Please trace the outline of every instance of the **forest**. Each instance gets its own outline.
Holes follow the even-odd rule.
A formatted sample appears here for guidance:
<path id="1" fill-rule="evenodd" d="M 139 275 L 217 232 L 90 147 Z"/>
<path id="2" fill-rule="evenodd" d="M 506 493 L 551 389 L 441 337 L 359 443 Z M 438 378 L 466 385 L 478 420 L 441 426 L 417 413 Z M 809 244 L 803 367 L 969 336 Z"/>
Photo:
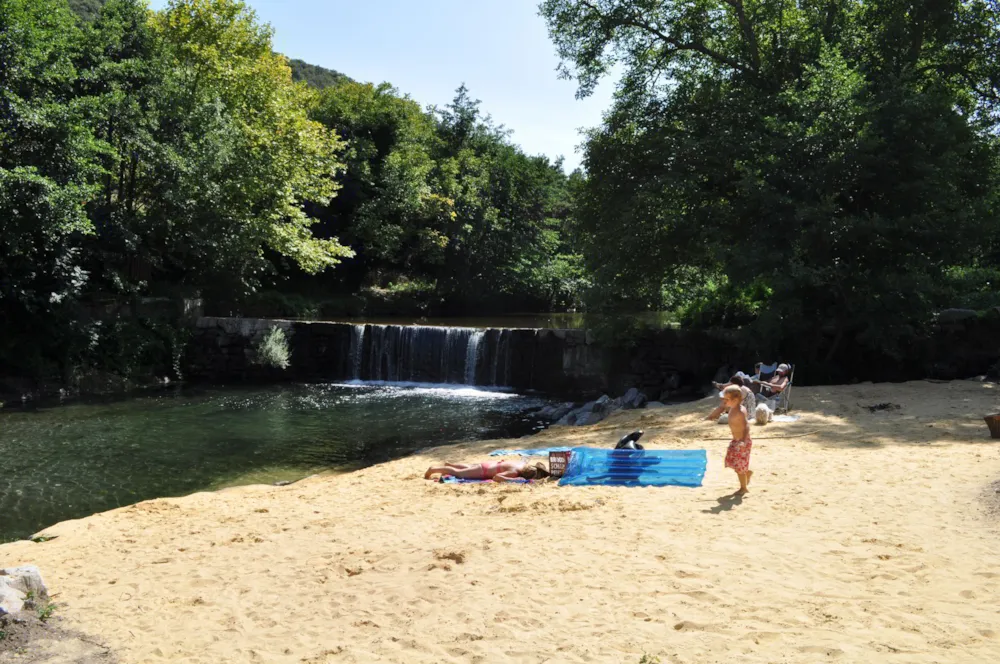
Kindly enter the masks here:
<path id="1" fill-rule="evenodd" d="M 208 313 L 311 317 L 569 311 L 611 312 L 670 311 L 687 327 L 727 329 L 765 348 L 833 366 L 858 356 L 899 361 L 928 334 L 940 309 L 960 307 L 1000 316 L 1000 57 L 1000 10 L 995 0 L 544 0 L 539 8 L 567 76 L 586 97 L 603 78 L 620 74 L 612 109 L 582 139 L 584 169 L 567 174 L 560 160 L 526 154 L 462 84 L 448 105 L 425 107 L 387 83 L 366 83 L 274 52 L 271 30 L 240 0 L 173 0 L 158 13 L 139 0 L 0 0 L 0 375 L 72 380 L 93 368 L 126 376 L 142 367 L 176 363 L 184 330 L 143 316 L 137 304 L 145 298 L 202 298 Z"/>

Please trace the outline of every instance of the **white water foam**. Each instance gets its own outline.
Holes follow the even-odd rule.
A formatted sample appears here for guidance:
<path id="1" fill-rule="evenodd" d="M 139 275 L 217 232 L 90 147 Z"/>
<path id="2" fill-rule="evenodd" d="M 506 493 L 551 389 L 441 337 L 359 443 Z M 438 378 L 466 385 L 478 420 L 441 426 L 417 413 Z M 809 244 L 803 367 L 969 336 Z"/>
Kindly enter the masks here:
<path id="1" fill-rule="evenodd" d="M 468 385 L 454 384 L 382 381 L 372 381 L 352 380 L 347 382 L 331 384 L 337 387 L 367 388 L 371 387 L 382 388 L 392 388 L 398 390 L 401 396 L 409 394 L 431 394 L 439 396 L 485 399 L 500 399 L 519 398 L 523 396 L 516 393 L 510 388 L 482 387 L 473 387 Z"/>

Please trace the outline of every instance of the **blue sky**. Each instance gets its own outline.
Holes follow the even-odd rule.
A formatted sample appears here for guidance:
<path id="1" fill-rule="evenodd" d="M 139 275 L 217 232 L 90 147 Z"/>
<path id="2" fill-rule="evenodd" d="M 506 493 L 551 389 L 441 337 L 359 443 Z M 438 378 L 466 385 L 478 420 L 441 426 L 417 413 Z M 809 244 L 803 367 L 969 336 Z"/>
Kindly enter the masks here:
<path id="1" fill-rule="evenodd" d="M 449 103 L 455 90 L 463 81 L 495 121 L 514 131 L 513 140 L 531 154 L 565 157 L 568 172 L 579 164 L 581 155 L 576 149 L 581 142 L 579 129 L 599 125 L 603 111 L 610 107 L 613 83 L 607 80 L 590 99 L 575 100 L 576 84 L 557 77 L 558 59 L 542 18 L 537 15 L 537 0 L 276 0 L 247 0 L 261 18 L 275 29 L 275 48 L 286 55 L 342 72 L 358 81 L 389 82 L 424 106 Z M 167 0 L 151 0 L 154 9 L 165 7 Z"/>

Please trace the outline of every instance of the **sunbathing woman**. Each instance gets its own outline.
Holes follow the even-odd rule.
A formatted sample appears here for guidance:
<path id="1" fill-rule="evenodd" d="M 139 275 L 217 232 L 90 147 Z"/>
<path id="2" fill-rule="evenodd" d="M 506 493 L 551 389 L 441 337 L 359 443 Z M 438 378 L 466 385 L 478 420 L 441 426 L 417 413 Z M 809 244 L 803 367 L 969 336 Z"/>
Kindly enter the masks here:
<path id="1" fill-rule="evenodd" d="M 543 463 L 538 463 L 531 467 L 525 460 L 514 461 L 500 461 L 472 464 L 462 464 L 446 463 L 440 466 L 431 466 L 425 474 L 425 479 L 431 479 L 433 475 L 438 474 L 443 477 L 447 475 L 462 479 L 489 480 L 500 482 L 515 480 L 519 478 L 529 479 L 539 479 L 550 476 Z"/>

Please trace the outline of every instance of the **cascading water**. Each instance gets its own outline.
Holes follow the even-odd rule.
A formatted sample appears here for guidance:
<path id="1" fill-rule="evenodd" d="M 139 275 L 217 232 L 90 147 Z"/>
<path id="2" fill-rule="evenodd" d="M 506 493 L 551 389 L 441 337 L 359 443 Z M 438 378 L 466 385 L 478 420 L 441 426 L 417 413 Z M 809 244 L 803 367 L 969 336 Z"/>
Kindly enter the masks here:
<path id="1" fill-rule="evenodd" d="M 381 325 L 354 325 L 349 350 L 349 378 L 356 380 L 399 382 L 416 382 L 502 386 L 507 385 L 510 379 L 511 331 L 442 327 Z"/>
<path id="2" fill-rule="evenodd" d="M 366 325 L 353 325 L 353 333 L 351 353 L 352 361 L 352 371 L 351 378 L 358 381 L 361 377 L 361 368 L 364 346 L 365 331 Z"/>
<path id="3" fill-rule="evenodd" d="M 509 382 L 510 368 L 510 330 L 503 329 L 499 332 L 491 368 L 491 380 L 490 384 L 494 386 L 505 385 Z M 503 366 L 503 373 L 502 378 L 499 372 L 501 365 Z"/>
<path id="4" fill-rule="evenodd" d="M 465 385 L 476 385 L 476 372 L 479 354 L 479 346 L 485 334 L 483 330 L 476 330 L 471 333 L 468 338 L 465 365 Z"/>

